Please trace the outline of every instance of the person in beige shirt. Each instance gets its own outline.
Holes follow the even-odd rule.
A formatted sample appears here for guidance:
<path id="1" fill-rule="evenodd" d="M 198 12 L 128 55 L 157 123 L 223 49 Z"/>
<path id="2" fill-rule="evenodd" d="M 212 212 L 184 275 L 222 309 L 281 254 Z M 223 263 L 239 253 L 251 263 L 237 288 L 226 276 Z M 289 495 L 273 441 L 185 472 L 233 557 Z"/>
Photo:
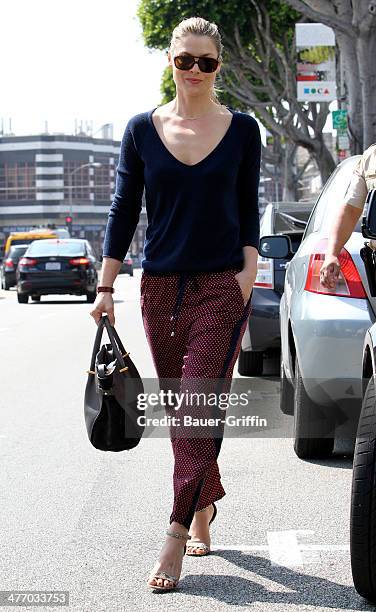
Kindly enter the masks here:
<path id="1" fill-rule="evenodd" d="M 376 188 L 376 142 L 366 149 L 354 169 L 350 183 L 338 215 L 335 220 L 331 228 L 328 240 L 328 246 L 323 263 L 320 270 L 320 281 L 323 286 L 329 289 L 334 289 L 338 279 L 340 267 L 338 256 L 342 248 L 350 237 L 359 218 L 363 210 L 368 191 L 372 189 Z"/>

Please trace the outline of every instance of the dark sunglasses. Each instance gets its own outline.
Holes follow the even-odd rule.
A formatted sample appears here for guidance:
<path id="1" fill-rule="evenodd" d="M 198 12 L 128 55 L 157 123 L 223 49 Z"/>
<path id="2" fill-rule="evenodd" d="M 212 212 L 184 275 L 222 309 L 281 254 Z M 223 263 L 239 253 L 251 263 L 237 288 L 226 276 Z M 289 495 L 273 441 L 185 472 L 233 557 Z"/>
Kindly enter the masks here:
<path id="1" fill-rule="evenodd" d="M 219 62 L 217 59 L 209 57 L 198 57 L 196 58 L 192 56 L 187 54 L 188 55 L 179 55 L 174 57 L 174 63 L 176 67 L 180 70 L 190 70 L 196 62 L 201 72 L 208 73 L 214 72 L 217 69 Z"/>

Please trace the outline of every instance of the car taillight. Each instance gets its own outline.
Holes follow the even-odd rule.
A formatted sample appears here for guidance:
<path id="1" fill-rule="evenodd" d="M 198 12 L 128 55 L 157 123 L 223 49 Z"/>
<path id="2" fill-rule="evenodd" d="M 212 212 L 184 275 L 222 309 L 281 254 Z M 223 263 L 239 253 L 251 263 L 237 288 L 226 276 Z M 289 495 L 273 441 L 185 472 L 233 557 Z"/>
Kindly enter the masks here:
<path id="1" fill-rule="evenodd" d="M 89 264 L 89 259 L 85 257 L 81 257 L 79 258 L 73 258 L 69 260 L 69 263 L 73 265 L 84 265 Z"/>
<path id="2" fill-rule="evenodd" d="M 259 255 L 257 263 L 257 273 L 255 281 L 253 285 L 257 287 L 268 288 L 273 289 L 274 285 L 273 264 L 273 259 L 263 257 Z"/>
<path id="3" fill-rule="evenodd" d="M 335 288 L 330 289 L 323 286 L 320 282 L 320 270 L 325 258 L 327 239 L 323 239 L 316 245 L 315 250 L 311 255 L 309 260 L 307 277 L 304 289 L 316 293 L 347 297 L 362 298 L 366 298 L 366 294 L 359 273 L 349 252 L 343 247 L 340 253 L 338 259 L 341 266 Z"/>
<path id="4" fill-rule="evenodd" d="M 14 262 L 10 259 L 6 259 L 4 263 L 6 268 L 14 268 Z"/>
<path id="5" fill-rule="evenodd" d="M 22 257 L 19 261 L 19 265 L 22 266 L 34 266 L 37 262 L 37 260 L 32 258 Z"/>

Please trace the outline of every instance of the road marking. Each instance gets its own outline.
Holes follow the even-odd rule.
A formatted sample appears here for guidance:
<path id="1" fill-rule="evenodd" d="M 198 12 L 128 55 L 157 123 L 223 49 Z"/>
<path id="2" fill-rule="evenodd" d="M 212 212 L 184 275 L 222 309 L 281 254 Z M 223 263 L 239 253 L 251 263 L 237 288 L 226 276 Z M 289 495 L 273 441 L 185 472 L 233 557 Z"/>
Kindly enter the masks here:
<path id="1" fill-rule="evenodd" d="M 317 563 L 321 561 L 320 552 L 350 552 L 350 545 L 328 544 L 307 544 L 299 542 L 298 536 L 312 536 L 315 532 L 311 530 L 285 530 L 281 531 L 267 531 L 267 545 L 243 545 L 239 546 L 229 545 L 212 545 L 213 550 L 235 550 L 243 552 L 262 552 L 269 553 L 270 561 L 272 566 L 281 566 L 288 567 L 303 566 L 310 563 Z"/>
<path id="2" fill-rule="evenodd" d="M 287 531 L 267 532 L 267 539 L 268 541 L 271 565 L 278 565 L 289 566 L 302 565 L 303 561 L 302 554 L 298 544 L 297 535 L 296 531 Z"/>
<path id="3" fill-rule="evenodd" d="M 225 545 L 218 544 L 214 545 L 210 545 L 212 549 L 223 550 L 250 551 L 269 551 L 270 549 L 268 545 L 238 545 Z M 310 545 L 300 545 L 300 550 L 305 551 L 315 550 L 320 551 L 328 552 L 341 551 L 350 551 L 350 545 L 316 545 L 312 544 Z"/>

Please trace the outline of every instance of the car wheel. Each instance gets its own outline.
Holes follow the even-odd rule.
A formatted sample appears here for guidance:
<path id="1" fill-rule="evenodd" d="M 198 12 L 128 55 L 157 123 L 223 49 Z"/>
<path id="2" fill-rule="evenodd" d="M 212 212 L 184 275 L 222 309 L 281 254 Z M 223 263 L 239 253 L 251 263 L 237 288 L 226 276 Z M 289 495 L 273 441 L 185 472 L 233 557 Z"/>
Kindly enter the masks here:
<path id="1" fill-rule="evenodd" d="M 18 304 L 19 303 L 25 304 L 28 303 L 29 294 L 23 294 L 17 293 Z"/>
<path id="2" fill-rule="evenodd" d="M 334 437 L 329 433 L 333 433 L 333 421 L 323 408 L 311 400 L 306 392 L 300 370 L 297 355 L 295 361 L 294 411 L 294 451 L 299 458 L 313 458 L 330 456 L 334 447 Z"/>
<path id="3" fill-rule="evenodd" d="M 263 371 L 263 351 L 243 351 L 241 348 L 240 350 L 238 362 L 238 371 L 240 375 L 247 376 L 260 376 Z"/>
<path id="4" fill-rule="evenodd" d="M 280 408 L 281 412 L 287 415 L 294 415 L 294 388 L 290 381 L 286 377 L 285 371 L 281 355 L 280 370 Z"/>
<path id="5" fill-rule="evenodd" d="M 132 278 L 134 274 L 133 275 L 133 271 L 132 270 L 129 274 Z"/>
<path id="6" fill-rule="evenodd" d="M 350 521 L 350 549 L 352 576 L 355 588 L 361 596 L 373 602 L 376 602 L 376 482 L 375 478 L 376 458 L 376 414 L 375 381 L 373 376 L 368 382 L 363 401 L 358 425 L 353 462 Z"/>
<path id="7" fill-rule="evenodd" d="M 89 303 L 94 303 L 96 298 L 96 292 L 88 292 L 86 295 L 88 304 Z"/>
<path id="8" fill-rule="evenodd" d="M 40 302 L 41 298 L 41 296 L 37 295 L 32 295 L 31 297 L 33 301 L 38 302 Z"/>

